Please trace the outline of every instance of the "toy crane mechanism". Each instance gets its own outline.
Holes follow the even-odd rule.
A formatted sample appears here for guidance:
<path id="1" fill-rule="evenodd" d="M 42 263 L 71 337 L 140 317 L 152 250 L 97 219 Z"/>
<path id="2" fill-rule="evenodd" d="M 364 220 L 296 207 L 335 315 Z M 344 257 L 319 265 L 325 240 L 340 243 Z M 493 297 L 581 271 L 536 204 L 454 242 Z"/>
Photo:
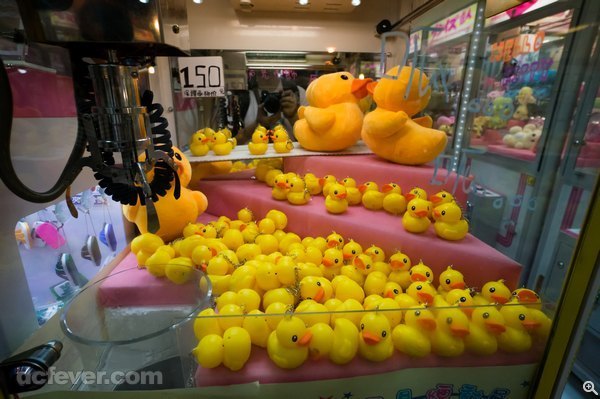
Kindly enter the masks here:
<path id="1" fill-rule="evenodd" d="M 10 161 L 10 142 L 11 114 L 0 123 L 0 176 L 8 188 L 23 199 L 39 203 L 53 201 L 68 189 L 84 166 L 91 167 L 100 187 L 114 200 L 126 205 L 146 205 L 148 230 L 155 233 L 160 226 L 154 203 L 173 185 L 175 197 L 179 198 L 180 187 L 167 120 L 162 116 L 163 108 L 160 104 L 153 104 L 153 92 L 140 90 L 146 67 L 153 64 L 155 56 L 176 56 L 187 55 L 181 49 L 181 43 L 187 41 L 186 32 L 187 19 L 185 0 L 141 2 L 132 0 L 120 2 L 109 0 L 81 1 L 26 0 L 18 2 L 28 41 L 56 45 L 67 48 L 71 58 L 78 122 L 77 138 L 64 170 L 55 185 L 47 192 L 34 192 L 19 180 Z M 3 115 L 13 109 L 6 71 L 1 64 L 0 77 L 4 107 Z M 59 24 L 66 18 L 75 21 L 70 30 Z M 70 210 L 76 215 L 75 207 Z"/>

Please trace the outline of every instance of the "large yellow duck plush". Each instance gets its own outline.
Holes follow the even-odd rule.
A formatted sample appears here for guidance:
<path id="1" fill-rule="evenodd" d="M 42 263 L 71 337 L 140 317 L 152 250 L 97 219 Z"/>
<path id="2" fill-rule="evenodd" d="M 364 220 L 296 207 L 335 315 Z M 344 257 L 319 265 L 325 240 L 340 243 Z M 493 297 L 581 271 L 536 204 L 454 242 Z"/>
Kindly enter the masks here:
<path id="1" fill-rule="evenodd" d="M 366 85 L 372 80 L 368 79 L 355 79 L 349 72 L 339 72 L 324 75 L 313 81 L 307 88 L 306 96 L 309 106 L 301 106 L 298 111 L 298 120 L 294 125 L 294 134 L 301 146 L 308 150 L 317 151 L 337 151 L 342 150 L 353 145 L 360 139 L 363 120 L 363 113 L 358 104 L 359 100 L 368 94 Z"/>
<path id="2" fill-rule="evenodd" d="M 175 154 L 173 159 L 176 164 L 181 186 L 180 193 L 180 197 L 176 199 L 174 193 L 175 187 L 174 183 L 164 196 L 160 197 L 155 204 L 160 224 L 160 229 L 155 233 L 165 241 L 171 241 L 181 236 L 184 228 L 190 223 L 195 223 L 198 217 L 206 210 L 208 203 L 206 196 L 201 192 L 188 189 L 187 187 L 191 179 L 192 170 L 189 162 L 183 153 L 178 148 L 174 147 L 173 148 Z M 135 223 L 142 234 L 148 232 L 147 227 L 147 214 L 145 206 L 141 206 L 139 200 L 135 206 L 123 205 L 123 214 L 129 221 Z"/>
<path id="3" fill-rule="evenodd" d="M 397 66 L 388 71 L 384 77 L 374 85 L 370 86 L 373 92 L 373 99 L 377 105 L 376 109 L 365 116 L 362 128 L 362 139 L 373 152 L 384 159 L 400 164 L 409 165 L 419 165 L 432 161 L 444 150 L 447 140 L 446 135 L 443 131 L 432 129 L 432 121 L 429 116 L 412 119 L 414 115 L 422 111 L 428 104 L 431 90 L 428 86 L 429 80 L 425 74 L 414 68 L 411 82 L 411 67 L 404 67 L 399 71 Z M 408 96 L 404 98 L 409 84 Z"/>

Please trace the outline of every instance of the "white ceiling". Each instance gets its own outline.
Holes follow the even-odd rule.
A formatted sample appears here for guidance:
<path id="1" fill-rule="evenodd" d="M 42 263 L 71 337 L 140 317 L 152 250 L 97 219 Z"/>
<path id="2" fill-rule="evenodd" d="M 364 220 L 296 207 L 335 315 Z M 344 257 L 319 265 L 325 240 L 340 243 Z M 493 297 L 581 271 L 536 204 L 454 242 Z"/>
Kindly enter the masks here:
<path id="1" fill-rule="evenodd" d="M 279 12 L 321 13 L 350 13 L 357 7 L 351 6 L 351 0 L 309 0 L 308 4 L 304 6 L 300 5 L 297 0 L 230 0 L 231 6 L 240 11 L 251 12 L 257 11 L 266 12 L 274 11 Z"/>

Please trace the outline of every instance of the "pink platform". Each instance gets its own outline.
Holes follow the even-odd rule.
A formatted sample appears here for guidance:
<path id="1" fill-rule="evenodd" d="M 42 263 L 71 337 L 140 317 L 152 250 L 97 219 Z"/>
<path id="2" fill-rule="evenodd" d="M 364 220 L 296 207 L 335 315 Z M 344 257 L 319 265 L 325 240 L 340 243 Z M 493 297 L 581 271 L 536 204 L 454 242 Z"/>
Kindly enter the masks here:
<path id="1" fill-rule="evenodd" d="M 265 349 L 252 346 L 252 352 L 249 360 L 241 371 L 233 372 L 222 366 L 212 369 L 198 368 L 195 375 L 196 386 L 218 386 L 258 382 L 262 384 L 272 383 L 295 382 L 345 378 L 385 373 L 407 368 L 444 367 L 476 367 L 499 366 L 538 363 L 542 352 L 538 349 L 533 349 L 528 352 L 520 354 L 508 354 L 499 352 L 491 356 L 480 357 L 466 354 L 453 358 L 444 358 L 433 355 L 422 358 L 410 358 L 396 351 L 391 358 L 383 362 L 371 362 L 362 358 L 358 355 L 349 363 L 345 365 L 337 365 L 330 362 L 326 359 L 318 360 L 307 360 L 301 367 L 291 370 L 281 369 L 270 360 Z"/>
<path id="2" fill-rule="evenodd" d="M 489 280 L 505 279 L 511 289 L 516 288 L 521 271 L 521 265 L 469 234 L 462 241 L 454 242 L 444 240 L 436 236 L 432 227 L 425 234 L 414 234 L 404 231 L 400 217 L 391 215 L 383 211 L 372 211 L 360 206 L 349 207 L 348 211 L 341 215 L 329 214 L 325 208 L 323 196 L 314 196 L 309 204 L 301 206 L 292 205 L 284 201 L 277 201 L 271 198 L 271 188 L 257 181 L 239 180 L 241 181 L 204 181 L 200 183 L 200 190 L 206 194 L 209 199 L 208 213 L 235 217 L 238 210 L 246 206 L 254 211 L 257 218 L 261 218 L 271 209 L 278 209 L 286 213 L 289 221 L 287 230 L 294 232 L 302 236 L 325 236 L 335 231 L 347 238 L 351 238 L 365 246 L 375 244 L 383 248 L 387 255 L 399 249 L 406 253 L 415 263 L 422 259 L 437 275 L 449 265 L 453 265 L 465 275 L 469 286 L 480 287 Z"/>
<path id="3" fill-rule="evenodd" d="M 466 192 L 471 180 L 464 182 L 464 192 L 462 185 L 464 178 L 455 174 L 450 174 L 444 169 L 438 169 L 435 180 L 441 183 L 432 185 L 431 181 L 434 176 L 434 167 L 430 165 L 414 166 L 399 165 L 385 160 L 374 155 L 356 155 L 354 156 L 327 156 L 305 157 L 294 157 L 284 158 L 284 171 L 303 174 L 308 172 L 312 172 L 319 177 L 329 174 L 336 176 L 339 180 L 349 176 L 353 178 L 360 184 L 369 181 L 373 181 L 380 185 L 392 182 L 399 184 L 404 192 L 408 192 L 412 188 L 417 186 L 423 188 L 431 195 L 443 190 L 452 192 L 457 178 L 458 183 L 455 195 L 458 202 L 465 205 L 467 197 Z"/>
<path id="4" fill-rule="evenodd" d="M 495 145 L 489 145 L 487 148 L 488 152 L 525 161 L 531 162 L 536 159 L 536 154 L 532 150 L 526 149 L 521 149 L 511 148 L 504 145 L 497 144 Z"/>

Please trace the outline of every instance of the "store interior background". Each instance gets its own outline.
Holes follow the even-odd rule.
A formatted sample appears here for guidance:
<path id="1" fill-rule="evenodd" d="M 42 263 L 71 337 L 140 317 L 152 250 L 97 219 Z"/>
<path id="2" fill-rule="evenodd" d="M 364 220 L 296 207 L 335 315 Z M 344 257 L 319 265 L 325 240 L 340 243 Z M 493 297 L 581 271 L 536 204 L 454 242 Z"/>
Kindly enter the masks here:
<path id="1" fill-rule="evenodd" d="M 527 266 L 521 282 L 539 290 L 550 303 L 557 302 L 587 207 L 597 166 L 575 173 L 577 149 L 567 144 L 569 154 L 551 180 L 552 194 L 538 202 L 539 209 L 547 209 L 552 217 L 543 218 L 524 208 L 515 214 L 513 207 L 505 206 L 501 209 L 490 205 L 499 196 L 503 196 L 507 205 L 518 194 L 524 205 L 544 190 L 535 187 L 535 178 L 544 179 L 541 156 L 525 162 L 498 157 L 491 160 L 475 155 L 470 159 L 471 171 L 477 171 L 476 183 L 493 182 L 493 187 L 484 185 L 483 195 L 472 194 L 474 226 L 485 242 Z M 332 56 L 325 49 L 331 47 L 345 59 L 360 54 L 361 59 L 379 62 L 380 39 L 374 33 L 374 24 L 383 19 L 397 21 L 430 1 L 394 1 L 362 0 L 361 12 L 321 13 L 293 13 L 288 10 L 271 11 L 276 0 L 255 1 L 257 7 L 250 13 L 241 11 L 237 1 L 206 0 L 199 6 L 189 0 L 187 4 L 191 50 L 227 57 L 241 49 L 251 49 L 256 52 L 304 52 L 314 54 L 319 63 Z M 53 84 L 48 79 L 44 89 L 29 97 L 29 86 L 23 85 L 23 92 L 16 95 L 26 105 L 13 124 L 13 153 L 15 166 L 23 180 L 34 188 L 43 189 L 56 180 L 69 153 L 75 132 L 74 104 L 69 102 L 67 58 L 63 50 L 53 48 L 42 63 L 54 65 L 51 71 L 41 71 L 25 66 L 26 73 L 12 78 L 23 82 L 34 74 L 41 74 L 41 81 L 50 76 L 62 82 Z M 6 204 L 0 224 L 0 247 L 5 265 L 0 270 L 0 281 L 12 282 L 0 291 L 0 355 L 6 356 L 18 347 L 24 339 L 39 327 L 34 290 L 44 290 L 60 281 L 49 280 L 46 288 L 40 274 L 33 290 L 29 276 L 38 268 L 45 267 L 53 274 L 54 262 L 37 262 L 22 255 L 26 250 L 16 244 L 12 232 L 19 219 L 37 215 L 44 206 L 19 200 L 2 185 L 0 189 L 0 203 Z M 185 100 L 172 90 L 171 60 L 159 57 L 156 61 L 156 73 L 149 77 L 156 101 L 173 110 L 165 115 L 182 148 L 194 129 L 207 124 L 211 99 Z M 473 1 L 453 0 L 443 2 L 410 23 L 410 33 L 432 25 L 447 16 L 470 5 Z M 444 45 L 451 55 L 447 59 L 457 81 L 463 81 L 469 46 L 469 34 Z M 515 232 L 509 244 L 497 240 L 497 226 L 485 226 L 484 220 L 502 223 L 512 219 Z M 388 65 L 398 64 L 406 49 L 402 41 L 391 41 L 388 45 Z M 90 171 L 84 170 L 72 188 L 72 193 L 80 193 L 96 185 Z M 74 230 L 66 229 L 67 239 L 84 236 L 89 229 L 83 219 L 68 221 Z M 585 339 L 587 347 L 596 347 L 600 337 L 596 311 Z M 594 371 L 589 369 L 590 351 L 586 349 L 587 361 L 573 367 L 580 377 Z M 0 47 L 3 57 L 22 52 L 24 47 L 12 49 L 2 41 Z M 126 244 L 127 226 L 118 226 L 119 252 Z M 101 227 L 105 213 L 101 208 L 94 220 L 96 231 Z M 90 278 L 98 268 L 83 266 L 84 274 Z M 566 67 L 559 52 L 554 71 Z M 110 207 L 113 219 L 119 219 L 118 205 Z M 38 253 L 44 258 L 57 256 L 46 249 Z M 560 146 L 573 138 L 565 130 Z M 78 252 L 82 244 L 74 239 L 74 252 Z M 500 235 L 509 236 L 508 223 Z M 554 102 L 558 101 L 560 93 L 552 92 Z M 7 19 L 2 24 L 14 24 L 19 22 Z M 315 8 L 326 0 L 311 2 Z M 526 226 L 532 225 L 532 231 L 527 235 Z M 48 110 L 49 102 L 54 102 L 52 109 Z M 33 109 L 47 111 L 37 114 Z M 533 236 L 540 241 L 532 244 Z M 573 210 L 573 198 L 578 200 Z M 103 248 L 105 257 L 111 255 Z"/>

